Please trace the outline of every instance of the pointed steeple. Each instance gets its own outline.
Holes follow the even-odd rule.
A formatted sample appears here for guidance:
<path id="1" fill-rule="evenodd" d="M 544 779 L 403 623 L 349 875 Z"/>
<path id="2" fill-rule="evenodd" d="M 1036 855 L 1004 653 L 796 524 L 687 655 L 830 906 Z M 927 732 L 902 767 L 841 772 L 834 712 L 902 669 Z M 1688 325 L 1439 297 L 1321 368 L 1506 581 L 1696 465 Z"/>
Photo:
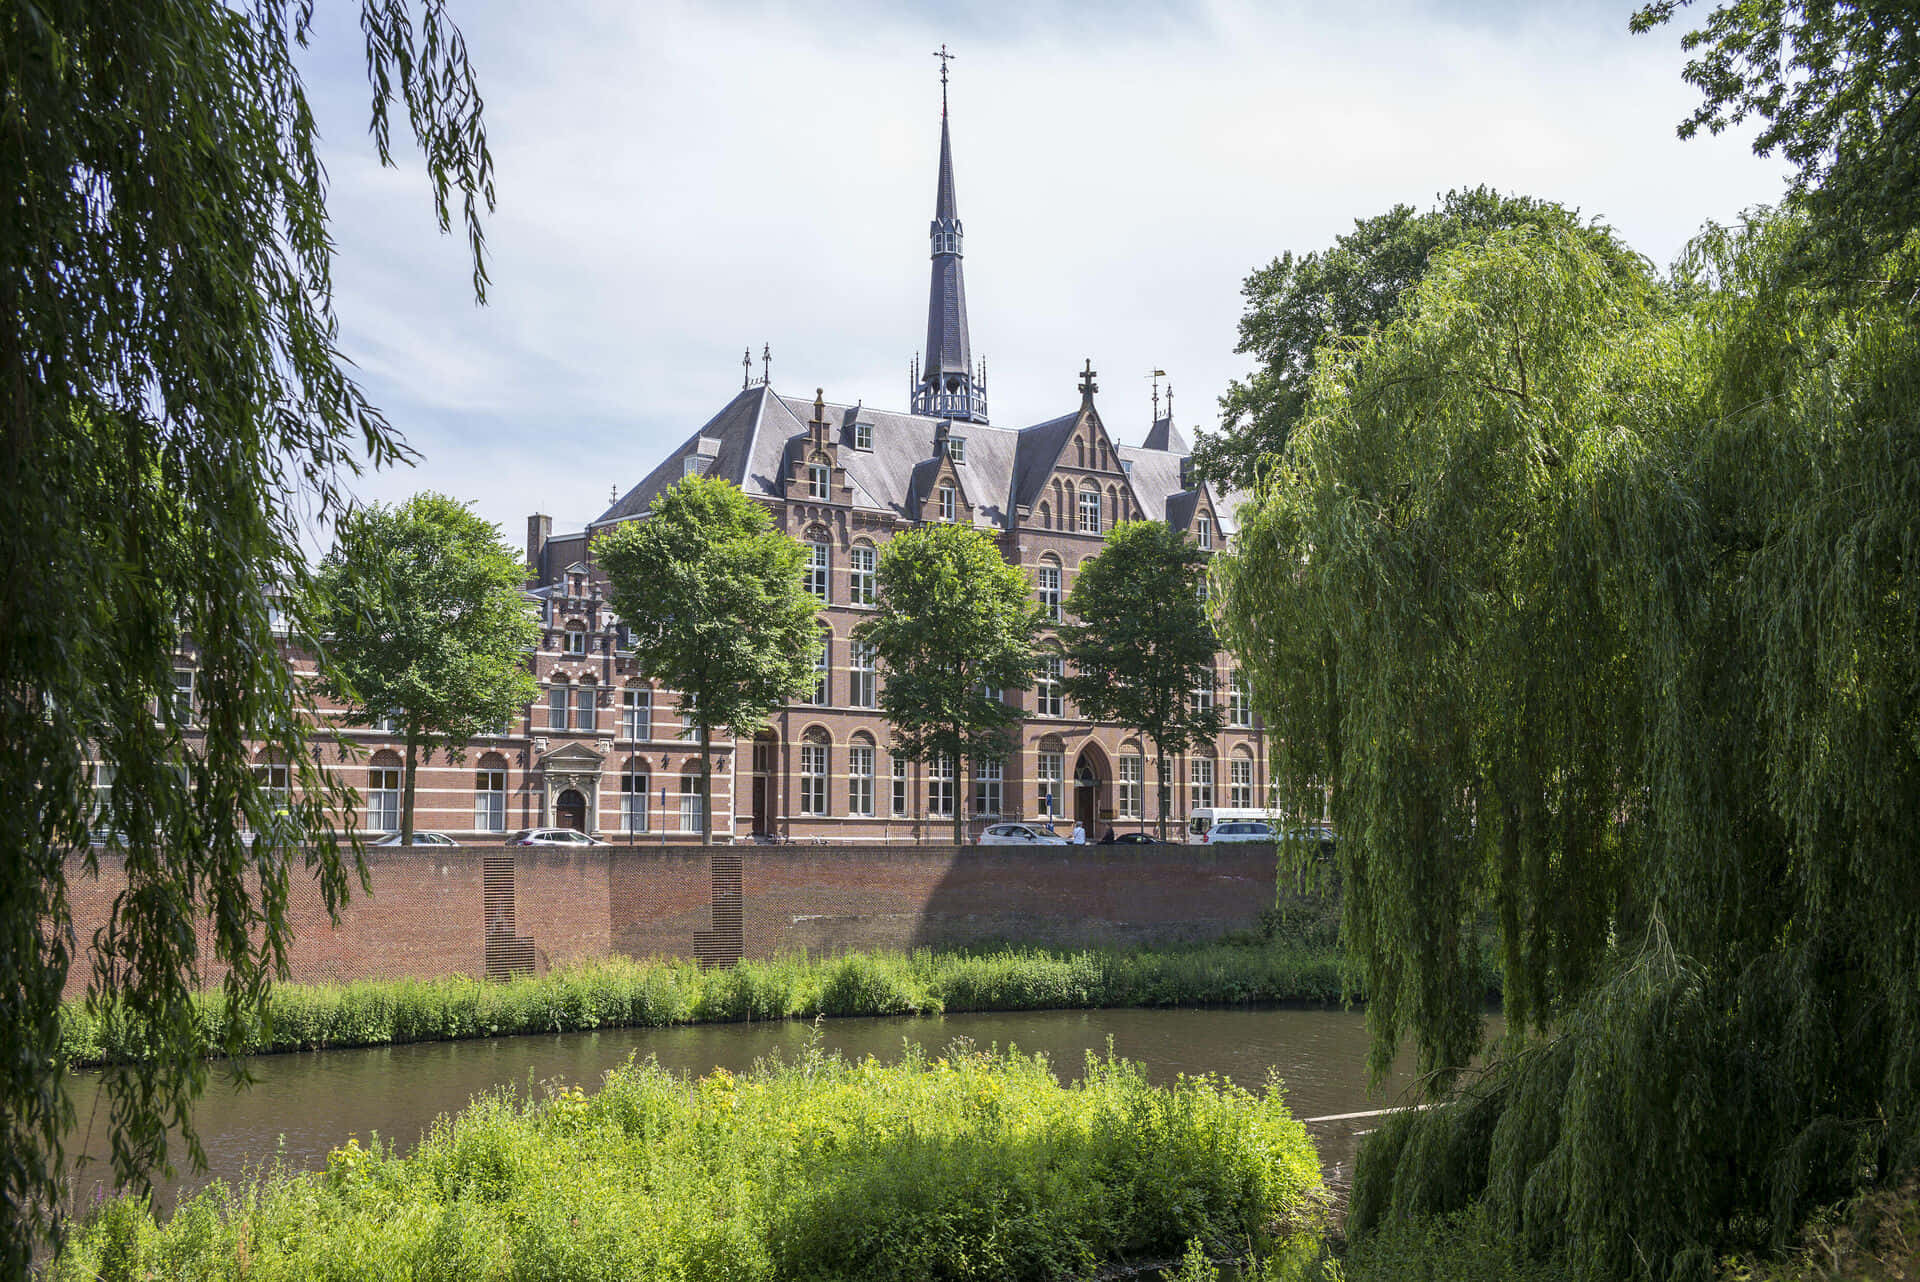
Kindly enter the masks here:
<path id="1" fill-rule="evenodd" d="M 911 402 L 914 413 L 980 423 L 988 422 L 984 377 L 975 373 L 971 357 L 962 267 L 963 228 L 957 212 L 947 101 L 948 62 L 954 57 L 943 47 L 935 56 L 942 59 L 942 104 L 941 135 L 934 218 L 930 226 L 932 266 L 924 360 Z"/>

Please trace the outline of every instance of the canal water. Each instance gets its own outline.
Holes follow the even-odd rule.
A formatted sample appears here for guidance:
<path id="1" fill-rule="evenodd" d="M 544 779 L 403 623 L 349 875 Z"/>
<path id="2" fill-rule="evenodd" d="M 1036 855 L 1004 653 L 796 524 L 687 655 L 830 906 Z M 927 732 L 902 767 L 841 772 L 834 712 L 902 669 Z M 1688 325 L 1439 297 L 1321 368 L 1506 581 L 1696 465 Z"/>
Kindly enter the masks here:
<path id="1" fill-rule="evenodd" d="M 511 1086 L 525 1093 L 553 1080 L 593 1088 L 605 1072 L 632 1057 L 653 1058 L 670 1071 L 700 1076 L 718 1066 L 737 1073 L 773 1053 L 791 1060 L 817 1036 L 821 1049 L 853 1058 L 897 1059 L 909 1041 L 937 1054 L 962 1038 L 975 1046 L 1045 1053 L 1061 1078 L 1078 1077 L 1087 1054 L 1112 1053 L 1139 1064 L 1156 1084 L 1211 1071 L 1257 1091 L 1272 1073 L 1284 1083 L 1293 1115 L 1305 1119 L 1361 1112 L 1402 1103 L 1412 1081 L 1409 1065 L 1402 1062 L 1377 1094 L 1365 1090 L 1365 1017 L 1355 1010 L 1257 1009 L 1056 1011 L 741 1024 L 616 1030 L 264 1056 L 246 1061 L 254 1082 L 237 1089 L 216 1068 L 194 1116 L 210 1169 L 190 1174 L 176 1144 L 177 1178 L 157 1182 L 157 1200 L 164 1209 L 213 1178 L 234 1181 L 277 1157 L 289 1167 L 316 1170 L 350 1136 L 383 1138 L 410 1149 L 439 1114 L 458 1111 L 476 1095 Z M 83 1206 L 107 1177 L 106 1104 L 94 1074 L 75 1082 L 77 1127 L 68 1151 L 92 1160 L 78 1172 L 76 1191 Z M 1310 1124 L 1329 1183 L 1344 1193 L 1358 1138 L 1377 1118 Z"/>

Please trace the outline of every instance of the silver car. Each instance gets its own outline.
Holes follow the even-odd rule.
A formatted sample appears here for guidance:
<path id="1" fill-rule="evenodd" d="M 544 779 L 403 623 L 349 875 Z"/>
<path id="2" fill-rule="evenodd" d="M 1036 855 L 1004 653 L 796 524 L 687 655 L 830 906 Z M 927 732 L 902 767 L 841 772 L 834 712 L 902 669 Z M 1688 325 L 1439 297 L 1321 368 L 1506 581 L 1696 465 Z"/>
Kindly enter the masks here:
<path id="1" fill-rule="evenodd" d="M 442 832 L 416 830 L 412 835 L 412 846 L 429 846 L 452 847 L 461 844 Z M 372 843 L 376 846 L 398 846 L 402 844 L 400 833 L 396 832 Z"/>
<path id="2" fill-rule="evenodd" d="M 542 829 L 522 830 L 514 834 L 505 844 L 512 846 L 547 846 L 551 845 L 600 846 L 608 844 L 589 835 L 570 828 L 544 828 Z"/>
<path id="3" fill-rule="evenodd" d="M 1069 841 L 1048 825 L 1028 823 L 1002 823 L 989 826 L 976 840 L 976 844 L 987 845 L 1067 845 Z"/>

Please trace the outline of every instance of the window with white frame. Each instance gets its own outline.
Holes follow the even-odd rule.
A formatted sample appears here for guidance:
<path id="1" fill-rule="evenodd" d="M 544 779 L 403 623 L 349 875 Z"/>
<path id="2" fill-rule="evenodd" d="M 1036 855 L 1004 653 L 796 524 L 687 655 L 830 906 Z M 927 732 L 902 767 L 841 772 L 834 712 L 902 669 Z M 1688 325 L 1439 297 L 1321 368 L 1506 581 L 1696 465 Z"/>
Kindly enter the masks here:
<path id="1" fill-rule="evenodd" d="M 678 738 L 683 741 L 696 741 L 699 734 L 696 718 L 697 694 L 686 694 L 681 696 L 679 712 L 680 728 Z"/>
<path id="2" fill-rule="evenodd" d="M 1207 757 L 1195 757 L 1190 760 L 1190 808 L 1211 808 L 1214 804 L 1214 761 Z"/>
<path id="3" fill-rule="evenodd" d="M 1041 812 L 1048 815 L 1058 815 L 1063 811 L 1065 799 L 1062 794 L 1064 775 L 1064 753 L 1042 750 L 1036 757 L 1036 776 L 1039 788 L 1036 804 Z"/>
<path id="4" fill-rule="evenodd" d="M 831 472 L 826 464 L 814 463 L 808 466 L 808 494 L 811 499 L 823 501 L 828 500 Z"/>
<path id="5" fill-rule="evenodd" d="M 620 777 L 621 830 L 633 833 L 644 833 L 648 827 L 648 808 L 649 776 L 645 771 L 637 768 L 630 761 L 629 768 Z"/>
<path id="6" fill-rule="evenodd" d="M 193 724 L 195 713 L 195 672 L 190 669 L 174 669 L 172 673 L 172 706 L 175 717 L 181 726 Z"/>
<path id="7" fill-rule="evenodd" d="M 850 702 L 852 706 L 870 708 L 877 706 L 877 681 L 875 665 L 875 651 L 872 645 L 855 640 L 850 643 Z"/>
<path id="8" fill-rule="evenodd" d="M 938 519 L 943 522 L 951 523 L 957 519 L 957 494 L 953 485 L 942 485 L 937 489 L 938 511 Z"/>
<path id="9" fill-rule="evenodd" d="M 848 765 L 848 813 L 853 816 L 870 817 L 874 815 L 875 793 L 875 748 L 870 744 L 856 743 L 849 748 Z"/>
<path id="10" fill-rule="evenodd" d="M 876 551 L 871 545 L 861 544 L 850 549 L 850 602 L 857 605 L 874 605 L 877 599 L 876 578 Z"/>
<path id="11" fill-rule="evenodd" d="M 1250 758 L 1237 756 L 1229 760 L 1229 806 L 1248 809 L 1253 806 L 1253 763 Z"/>
<path id="12" fill-rule="evenodd" d="M 1196 686 L 1192 693 L 1192 707 L 1196 713 L 1205 713 L 1211 711 L 1214 706 L 1215 691 L 1210 675 L 1201 684 Z"/>
<path id="13" fill-rule="evenodd" d="M 597 702 L 597 686 L 584 684 L 576 689 L 575 708 L 575 730 L 593 731 L 597 724 L 596 706 Z"/>
<path id="14" fill-rule="evenodd" d="M 1204 550 L 1212 548 L 1212 522 L 1210 516 L 1203 513 L 1196 518 L 1196 540 L 1199 548 Z"/>
<path id="15" fill-rule="evenodd" d="M 628 686 L 622 692 L 621 725 L 621 738 L 629 742 L 640 742 L 650 739 L 650 690 L 646 687 Z"/>
<path id="16" fill-rule="evenodd" d="M 814 664 L 815 682 L 810 701 L 813 705 L 824 706 L 830 703 L 831 641 L 831 634 L 822 632 Z"/>
<path id="17" fill-rule="evenodd" d="M 952 817 L 956 802 L 955 787 L 956 773 L 954 760 L 950 757 L 936 756 L 930 760 L 927 768 L 928 788 L 928 804 L 927 811 L 928 815 Z"/>
<path id="18" fill-rule="evenodd" d="M 367 800 L 367 823 L 369 831 L 384 833 L 397 831 L 400 824 L 401 767 L 395 766 L 374 766 L 369 769 Z M 282 767 L 262 767 L 267 770 L 286 770 Z"/>
<path id="19" fill-rule="evenodd" d="M 964 464 L 966 460 L 965 453 L 966 440 L 962 437 L 949 436 L 947 453 L 950 460 L 956 465 Z"/>
<path id="20" fill-rule="evenodd" d="M 1210 604 L 1210 584 L 1207 575 L 1203 573 L 1197 578 L 1197 588 L 1196 593 L 1198 602 L 1204 608 Z"/>
<path id="21" fill-rule="evenodd" d="M 890 813 L 895 816 L 907 816 L 910 812 L 909 764 L 907 759 L 901 755 L 889 753 L 891 782 Z"/>
<path id="22" fill-rule="evenodd" d="M 683 460 L 683 477 L 698 475 L 702 472 L 703 461 L 697 454 L 685 456 Z"/>
<path id="23" fill-rule="evenodd" d="M 569 655 L 583 655 L 587 653 L 587 634 L 583 625 L 576 623 L 567 625 L 564 635 L 564 652 Z"/>
<path id="24" fill-rule="evenodd" d="M 1058 655 L 1046 656 L 1036 683 L 1036 715 L 1058 718 L 1064 716 L 1064 701 L 1061 684 L 1064 673 L 1064 659 Z"/>
<path id="25" fill-rule="evenodd" d="M 254 766 L 255 781 L 260 790 L 263 812 L 270 816 L 285 816 L 291 804 L 290 771 L 285 763 L 266 763 Z M 399 770 L 393 770 L 392 788 L 392 822 L 386 832 L 398 827 L 399 805 Z"/>
<path id="26" fill-rule="evenodd" d="M 110 827 L 111 803 L 111 793 L 117 770 L 113 763 L 101 762 L 93 764 L 90 820 L 90 826 L 96 834 Z"/>
<path id="27" fill-rule="evenodd" d="M 807 546 L 808 559 L 805 580 L 805 589 L 825 603 L 829 598 L 830 546 L 823 534 L 809 539 Z"/>
<path id="28" fill-rule="evenodd" d="M 827 805 L 829 774 L 829 744 L 823 739 L 810 738 L 802 742 L 800 756 L 800 814 L 814 816 L 825 816 L 828 812 Z"/>
<path id="29" fill-rule="evenodd" d="M 571 688 L 566 684 L 557 681 L 551 684 L 549 692 L 549 729 L 563 732 L 569 728 L 569 715 L 571 700 Z"/>
<path id="30" fill-rule="evenodd" d="M 1121 754 L 1118 759 L 1117 782 L 1117 812 L 1120 818 L 1137 819 L 1142 817 L 1144 758 L 1138 754 Z"/>
<path id="31" fill-rule="evenodd" d="M 999 762 L 975 762 L 973 766 L 973 816 L 981 818 L 997 818 L 1003 811 L 1004 765 Z"/>
<path id="32" fill-rule="evenodd" d="M 1102 525 L 1101 498 L 1097 489 L 1090 486 L 1081 490 L 1078 497 L 1078 532 L 1097 534 L 1101 532 Z"/>
<path id="33" fill-rule="evenodd" d="M 474 793 L 474 829 L 481 832 L 505 832 L 506 800 L 506 769 L 483 766 L 475 772 Z"/>
<path id="34" fill-rule="evenodd" d="M 683 833 L 699 833 L 703 830 L 702 779 L 696 769 L 681 773 L 679 804 L 679 831 Z"/>
<path id="35" fill-rule="evenodd" d="M 1228 691 L 1227 723 L 1232 727 L 1247 728 L 1252 724 L 1250 689 L 1243 672 L 1235 668 L 1230 675 Z"/>
<path id="36" fill-rule="evenodd" d="M 1039 597 L 1044 617 L 1057 622 L 1063 618 L 1062 605 L 1062 570 L 1059 565 L 1043 563 L 1038 569 Z"/>
<path id="37" fill-rule="evenodd" d="M 865 422 L 855 422 L 853 429 L 853 444 L 855 449 L 870 452 L 873 448 L 873 424 Z"/>

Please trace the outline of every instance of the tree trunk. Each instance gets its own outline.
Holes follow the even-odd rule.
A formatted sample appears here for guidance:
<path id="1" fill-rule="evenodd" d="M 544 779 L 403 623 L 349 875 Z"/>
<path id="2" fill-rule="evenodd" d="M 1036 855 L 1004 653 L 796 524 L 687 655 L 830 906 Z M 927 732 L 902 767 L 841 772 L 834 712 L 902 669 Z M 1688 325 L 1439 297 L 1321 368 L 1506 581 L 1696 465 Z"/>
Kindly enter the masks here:
<path id="1" fill-rule="evenodd" d="M 407 731 L 401 823 L 401 848 L 411 848 L 414 825 L 416 775 L 417 771 L 417 731 L 413 724 L 409 723 Z"/>
<path id="2" fill-rule="evenodd" d="M 1167 815 L 1170 792 L 1166 776 L 1166 755 L 1156 742 L 1156 779 L 1158 840 L 1164 845 L 1167 841 Z"/>
<path id="3" fill-rule="evenodd" d="M 701 845 L 710 846 L 713 840 L 712 832 L 711 743 L 711 728 L 704 720 L 699 723 L 701 755 L 701 779 L 702 785 L 701 808 Z"/>

